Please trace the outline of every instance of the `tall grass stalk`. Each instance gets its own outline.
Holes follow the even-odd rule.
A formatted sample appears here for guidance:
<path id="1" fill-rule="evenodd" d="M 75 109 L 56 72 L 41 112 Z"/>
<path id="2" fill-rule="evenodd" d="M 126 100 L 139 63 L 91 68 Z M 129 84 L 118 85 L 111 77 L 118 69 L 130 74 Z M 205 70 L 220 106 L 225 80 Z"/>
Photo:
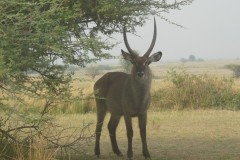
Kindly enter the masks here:
<path id="1" fill-rule="evenodd" d="M 28 145 L 24 145 L 20 144 L 15 145 L 16 155 L 17 153 L 16 160 L 54 160 L 56 155 L 57 149 L 47 149 L 48 146 L 46 140 L 40 137 L 37 138 L 31 141 L 30 140 Z"/>
<path id="2" fill-rule="evenodd" d="M 54 148 L 55 149 L 48 149 L 48 144 L 46 140 L 44 138 L 40 137 L 36 137 L 33 139 L 29 139 L 23 143 L 13 142 L 6 139 L 1 141 L 1 147 L 0 159 L 19 160 L 54 160 L 57 154 L 58 149 Z"/>

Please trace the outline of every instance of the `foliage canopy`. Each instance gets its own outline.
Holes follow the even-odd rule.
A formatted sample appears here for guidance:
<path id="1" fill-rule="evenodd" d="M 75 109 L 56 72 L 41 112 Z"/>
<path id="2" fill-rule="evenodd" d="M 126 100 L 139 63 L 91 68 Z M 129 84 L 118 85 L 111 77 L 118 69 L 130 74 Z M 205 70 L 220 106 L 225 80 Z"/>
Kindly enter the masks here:
<path id="1" fill-rule="evenodd" d="M 137 1 L 133 0 L 120 1 L 116 0 L 103 0 L 99 1 L 95 0 L 82 0 L 78 1 L 68 0 L 54 0 L 50 1 L 44 0 L 33 0 L 35 1 L 24 0 L 20 2 L 16 0 L 1 0 L 0 7 L 1 14 L 0 18 L 1 46 L 1 59 L 5 67 L 14 71 L 25 71 L 31 69 L 41 73 L 46 69 L 46 65 L 50 66 L 55 65 L 57 60 L 62 59 L 65 64 L 75 64 L 83 66 L 90 62 L 103 58 L 107 58 L 109 54 L 103 54 L 105 50 L 109 50 L 113 45 L 98 35 L 102 34 L 110 36 L 114 33 L 122 31 L 122 26 L 125 22 L 134 31 L 134 27 L 144 24 L 149 15 L 157 15 L 161 16 L 161 12 L 167 12 L 171 9 L 179 9 L 180 6 L 190 4 L 192 0 L 186 0 L 176 1 L 170 4 L 166 1 L 144 0 Z"/>

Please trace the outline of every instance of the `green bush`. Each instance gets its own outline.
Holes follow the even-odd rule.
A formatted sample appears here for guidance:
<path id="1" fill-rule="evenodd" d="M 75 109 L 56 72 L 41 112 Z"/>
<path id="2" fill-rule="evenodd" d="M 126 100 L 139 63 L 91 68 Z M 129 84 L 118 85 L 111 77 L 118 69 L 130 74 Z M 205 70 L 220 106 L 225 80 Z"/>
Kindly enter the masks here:
<path id="1" fill-rule="evenodd" d="M 211 76 L 206 74 L 200 75 L 189 74 L 184 70 L 177 71 L 174 69 L 172 69 L 167 72 L 167 80 L 169 84 L 168 87 L 165 87 L 157 91 L 153 94 L 153 107 L 173 109 L 180 109 L 189 108 L 194 109 L 205 108 L 232 109 L 237 110 L 235 109 L 240 109 L 240 92 L 234 91 L 233 86 L 234 82 L 232 78 L 219 77 L 215 76 Z"/>
<path id="2" fill-rule="evenodd" d="M 237 78 L 240 78 L 240 65 L 236 65 L 232 64 L 231 65 L 227 65 L 226 68 L 231 69 L 229 70 L 233 71 L 233 76 Z"/>

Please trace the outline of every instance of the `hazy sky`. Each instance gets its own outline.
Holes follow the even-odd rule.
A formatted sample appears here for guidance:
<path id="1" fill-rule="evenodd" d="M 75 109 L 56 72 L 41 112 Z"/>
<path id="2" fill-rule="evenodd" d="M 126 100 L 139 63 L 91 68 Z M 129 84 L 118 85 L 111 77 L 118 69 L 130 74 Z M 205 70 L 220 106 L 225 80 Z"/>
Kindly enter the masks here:
<path id="1" fill-rule="evenodd" d="M 240 0 L 195 0 L 191 5 L 183 7 L 182 10 L 173 11 L 169 14 L 165 14 L 165 17 L 185 27 L 184 29 L 171 24 L 157 17 L 156 16 L 158 36 L 153 52 L 162 51 L 163 53 L 163 60 L 178 60 L 182 58 L 187 58 L 191 54 L 195 55 L 197 58 L 210 59 L 233 59 L 240 58 Z M 143 54 L 148 48 L 152 40 L 153 28 L 153 17 L 149 22 L 141 28 L 137 28 L 137 33 L 141 38 L 128 34 L 128 38 L 131 48 L 138 51 Z M 121 55 L 120 49 L 126 50 L 123 43 L 120 44 L 111 51 L 116 55 Z M 119 35 L 115 37 L 119 42 L 123 42 L 123 37 Z"/>

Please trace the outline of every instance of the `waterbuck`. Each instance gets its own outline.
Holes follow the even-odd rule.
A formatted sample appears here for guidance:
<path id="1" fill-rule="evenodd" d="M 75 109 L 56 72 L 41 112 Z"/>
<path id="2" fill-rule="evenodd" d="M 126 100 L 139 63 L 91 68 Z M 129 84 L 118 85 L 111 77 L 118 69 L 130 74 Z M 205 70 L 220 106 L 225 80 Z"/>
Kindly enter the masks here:
<path id="1" fill-rule="evenodd" d="M 95 154 L 98 158 L 100 154 L 100 139 L 103 122 L 107 111 L 109 111 L 111 115 L 110 120 L 108 124 L 108 128 L 110 136 L 113 152 L 119 156 L 123 156 L 117 144 L 116 137 L 116 129 L 119 123 L 121 116 L 124 116 L 126 126 L 128 142 L 128 149 L 127 153 L 128 159 L 132 159 L 133 154 L 132 149 L 132 139 L 133 135 L 132 122 L 132 117 L 138 117 L 140 132 L 142 143 L 142 150 L 143 154 L 146 159 L 151 159 L 148 149 L 147 145 L 146 134 L 147 110 L 150 104 L 150 89 L 152 77 L 151 72 L 149 65 L 152 62 L 160 61 L 162 54 L 161 52 L 154 53 L 153 55 L 149 56 L 155 44 L 156 40 L 157 32 L 155 18 L 154 21 L 154 32 L 152 41 L 150 46 L 146 53 L 142 56 L 139 56 L 131 49 L 127 39 L 125 27 L 123 33 L 125 45 L 129 53 L 121 50 L 123 58 L 131 62 L 133 66 L 132 67 L 131 74 L 127 74 L 122 72 L 109 72 L 104 75 L 95 83 L 94 87 L 97 110 L 96 140 L 95 147 Z"/>

